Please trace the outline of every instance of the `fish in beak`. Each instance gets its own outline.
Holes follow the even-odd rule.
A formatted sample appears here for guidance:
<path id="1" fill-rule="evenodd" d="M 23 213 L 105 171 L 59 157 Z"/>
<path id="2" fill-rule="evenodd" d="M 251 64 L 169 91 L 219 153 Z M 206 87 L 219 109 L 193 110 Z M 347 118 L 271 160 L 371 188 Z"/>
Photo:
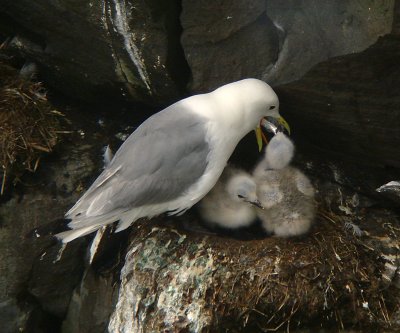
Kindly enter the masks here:
<path id="1" fill-rule="evenodd" d="M 286 130 L 290 136 L 290 132 L 291 133 L 289 124 L 287 122 L 283 117 L 279 116 L 278 118 L 270 117 L 262 118 L 259 123 L 255 130 L 257 142 L 259 150 L 260 151 L 261 151 L 263 147 L 263 142 L 266 146 L 268 142 L 268 141 L 266 137 L 262 131 L 261 127 L 263 127 L 266 131 L 271 132 L 275 134 L 279 131 L 286 129 Z"/>

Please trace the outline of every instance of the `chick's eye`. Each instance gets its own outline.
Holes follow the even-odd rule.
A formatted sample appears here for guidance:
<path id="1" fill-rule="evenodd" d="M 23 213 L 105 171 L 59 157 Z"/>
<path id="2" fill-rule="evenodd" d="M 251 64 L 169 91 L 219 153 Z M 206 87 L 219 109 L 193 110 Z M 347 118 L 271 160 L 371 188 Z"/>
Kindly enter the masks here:
<path id="1" fill-rule="evenodd" d="M 276 106 L 270 106 L 269 110 L 271 110 L 275 109 Z"/>

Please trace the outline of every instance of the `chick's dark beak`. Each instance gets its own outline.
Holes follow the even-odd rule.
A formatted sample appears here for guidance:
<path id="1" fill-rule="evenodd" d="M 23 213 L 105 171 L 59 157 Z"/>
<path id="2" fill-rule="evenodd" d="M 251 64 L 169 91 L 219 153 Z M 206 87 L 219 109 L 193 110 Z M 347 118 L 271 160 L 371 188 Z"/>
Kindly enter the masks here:
<path id="1" fill-rule="evenodd" d="M 265 209 L 264 208 L 261 203 L 258 199 L 257 199 L 253 201 L 251 200 L 244 200 L 247 202 L 261 209 Z"/>

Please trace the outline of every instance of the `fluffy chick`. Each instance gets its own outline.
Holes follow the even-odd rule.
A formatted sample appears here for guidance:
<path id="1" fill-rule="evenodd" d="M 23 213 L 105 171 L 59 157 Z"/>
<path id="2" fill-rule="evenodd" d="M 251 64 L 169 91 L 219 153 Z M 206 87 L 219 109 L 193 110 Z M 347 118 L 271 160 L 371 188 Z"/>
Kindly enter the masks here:
<path id="1" fill-rule="evenodd" d="M 251 175 L 241 170 L 228 166 L 224 171 L 219 180 L 214 187 L 202 200 L 199 204 L 198 208 L 200 215 L 205 222 L 212 226 L 216 226 L 230 229 L 234 229 L 251 225 L 257 217 L 254 205 L 260 207 L 260 203 L 256 194 L 256 185 Z"/>
<path id="2" fill-rule="evenodd" d="M 280 237 L 300 236 L 308 232 L 314 221 L 316 210 L 314 202 L 314 197 L 315 191 L 309 179 L 299 170 L 293 167 L 289 166 L 294 154 L 294 145 L 287 136 L 282 133 L 277 133 L 271 140 L 266 149 L 265 156 L 263 160 L 258 164 L 253 173 L 257 186 L 257 196 L 264 208 L 263 210 L 257 208 L 257 214 L 262 223 L 264 229 L 268 232 Z"/>

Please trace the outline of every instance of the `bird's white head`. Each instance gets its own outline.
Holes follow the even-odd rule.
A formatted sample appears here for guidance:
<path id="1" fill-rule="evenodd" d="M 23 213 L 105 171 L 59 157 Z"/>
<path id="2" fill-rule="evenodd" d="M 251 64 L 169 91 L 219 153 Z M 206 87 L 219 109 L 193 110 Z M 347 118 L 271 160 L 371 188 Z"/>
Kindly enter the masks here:
<path id="1" fill-rule="evenodd" d="M 215 90 L 212 94 L 215 95 L 217 102 L 224 106 L 223 109 L 226 110 L 226 118 L 230 118 L 225 122 L 232 124 L 233 129 L 241 129 L 245 134 L 249 132 L 255 128 L 258 142 L 262 147 L 260 123 L 264 117 L 272 117 L 277 119 L 285 127 L 289 130 L 288 123 L 279 115 L 279 100 L 277 95 L 269 85 L 263 81 L 256 79 L 250 78 L 245 79 L 225 85 Z"/>
<path id="2" fill-rule="evenodd" d="M 238 202 L 246 202 L 261 208 L 261 205 L 257 197 L 257 187 L 255 182 L 251 176 L 246 174 L 238 174 L 233 176 L 227 181 L 226 186 L 226 191 L 231 199 Z"/>
<path id="3" fill-rule="evenodd" d="M 261 118 L 269 116 L 276 118 L 280 117 L 279 116 L 279 101 L 278 97 L 272 88 L 268 84 L 261 80 L 249 78 L 233 83 L 233 85 L 236 84 L 238 88 L 238 93 L 240 97 L 243 101 L 244 111 L 248 119 L 252 118 L 259 122 Z"/>

